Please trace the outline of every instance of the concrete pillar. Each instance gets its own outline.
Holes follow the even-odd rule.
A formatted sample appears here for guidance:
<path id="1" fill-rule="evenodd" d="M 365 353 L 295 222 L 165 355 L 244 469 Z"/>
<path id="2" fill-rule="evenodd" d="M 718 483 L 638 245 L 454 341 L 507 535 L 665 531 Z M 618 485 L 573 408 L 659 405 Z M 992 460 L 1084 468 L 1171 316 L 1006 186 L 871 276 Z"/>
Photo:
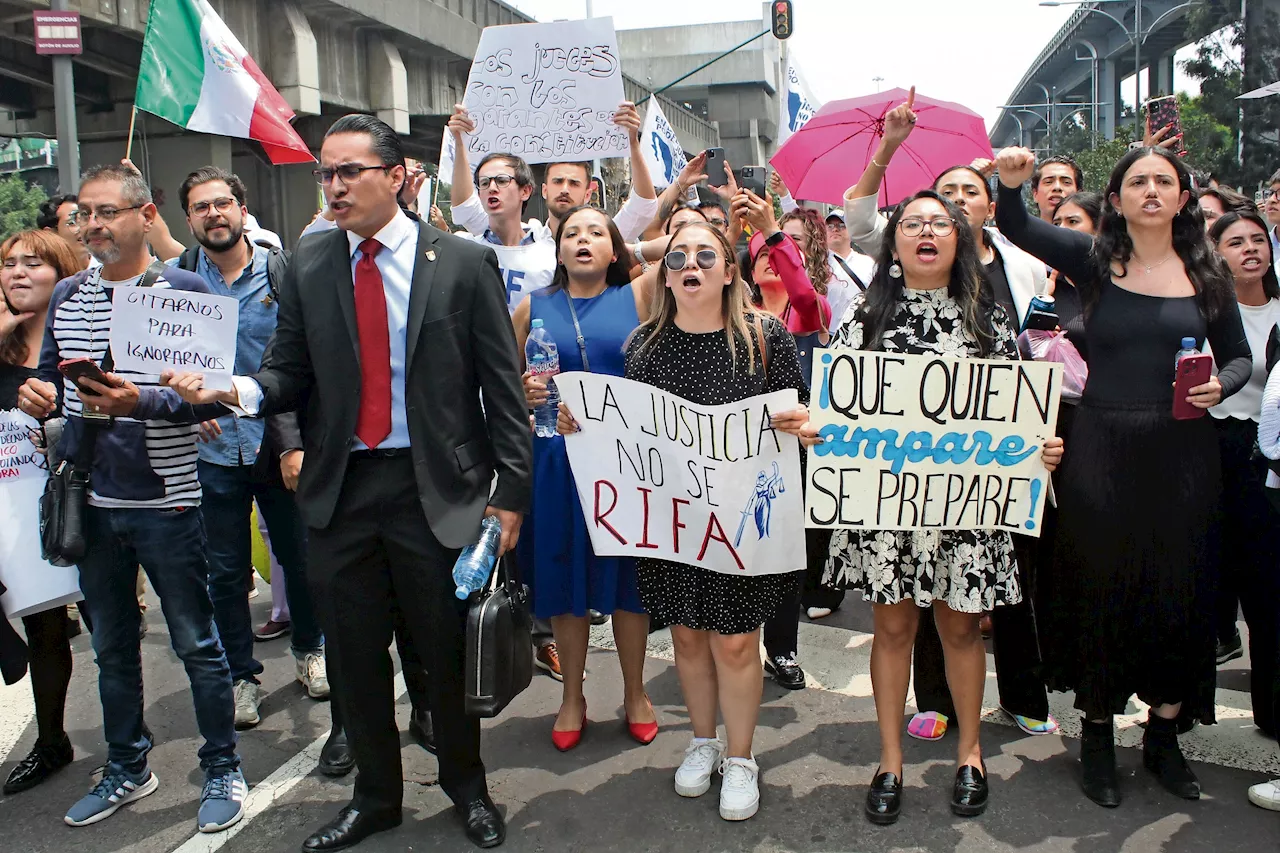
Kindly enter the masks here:
<path id="1" fill-rule="evenodd" d="M 271 28 L 268 38 L 271 53 L 270 64 L 274 84 L 290 107 L 299 115 L 315 115 L 320 113 L 320 81 L 317 43 L 309 23 L 296 0 L 277 0 L 274 4 L 278 25 Z"/>
<path id="2" fill-rule="evenodd" d="M 367 62 L 368 100 L 377 117 L 384 121 L 401 134 L 408 134 L 410 130 L 407 72 L 401 56 L 395 45 L 376 34 L 369 34 L 368 39 Z"/>
<path id="3" fill-rule="evenodd" d="M 1097 89 L 1099 99 L 1103 102 L 1098 108 L 1098 133 L 1108 139 L 1115 137 L 1120 106 L 1120 73 L 1115 59 L 1100 59 L 1098 65 L 1099 79 Z"/>
<path id="4" fill-rule="evenodd" d="M 1148 98 L 1163 95 L 1174 94 L 1175 59 L 1173 54 L 1158 57 L 1149 67 L 1148 88 Z"/>

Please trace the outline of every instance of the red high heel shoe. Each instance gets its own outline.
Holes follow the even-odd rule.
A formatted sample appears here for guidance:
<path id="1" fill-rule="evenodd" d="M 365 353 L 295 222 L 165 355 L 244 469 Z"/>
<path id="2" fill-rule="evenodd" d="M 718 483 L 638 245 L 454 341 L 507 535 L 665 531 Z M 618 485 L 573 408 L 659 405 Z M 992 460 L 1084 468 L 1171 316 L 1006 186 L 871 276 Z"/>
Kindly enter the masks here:
<path id="1" fill-rule="evenodd" d="M 562 752 L 566 752 L 578 746 L 581 741 L 583 733 L 587 724 L 586 709 L 584 704 L 582 719 L 579 729 L 571 731 L 560 731 L 553 729 L 552 734 L 552 741 L 557 750 Z"/>
<path id="2" fill-rule="evenodd" d="M 629 734 L 635 741 L 641 745 L 648 745 L 654 741 L 658 733 L 659 729 L 655 713 L 655 721 L 647 723 L 632 723 L 628 717 L 626 723 Z M 652 712 L 652 704 L 650 700 L 649 705 Z"/>

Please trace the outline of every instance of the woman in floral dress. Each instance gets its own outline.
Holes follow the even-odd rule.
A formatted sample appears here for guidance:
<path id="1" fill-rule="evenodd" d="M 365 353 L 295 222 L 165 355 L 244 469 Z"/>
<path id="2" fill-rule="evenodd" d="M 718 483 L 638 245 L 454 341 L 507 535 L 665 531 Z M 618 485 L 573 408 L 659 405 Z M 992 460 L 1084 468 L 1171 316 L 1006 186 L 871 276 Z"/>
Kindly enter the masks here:
<path id="1" fill-rule="evenodd" d="M 859 590 L 875 606 L 871 671 L 881 737 L 881 760 L 867 797 L 866 815 L 875 824 L 896 822 L 902 799 L 902 729 L 914 638 L 922 609 L 931 607 L 944 649 L 948 679 L 959 722 L 958 768 L 950 807 L 956 815 L 971 816 L 983 813 L 989 796 L 979 741 L 979 724 L 986 671 L 985 650 L 978 625 L 982 611 L 1022 599 L 1011 537 L 1004 531 L 898 531 L 840 530 L 833 536 L 827 570 L 829 582 Z M 856 296 L 832 345 L 859 349 L 965 357 L 1018 359 L 1014 333 L 1007 315 L 984 286 L 978 245 L 960 208 L 933 191 L 924 191 L 903 202 L 890 219 L 875 277 L 864 294 Z M 1052 470 L 1062 456 L 1061 440 L 1050 439 L 1042 452 L 1047 469 Z"/>

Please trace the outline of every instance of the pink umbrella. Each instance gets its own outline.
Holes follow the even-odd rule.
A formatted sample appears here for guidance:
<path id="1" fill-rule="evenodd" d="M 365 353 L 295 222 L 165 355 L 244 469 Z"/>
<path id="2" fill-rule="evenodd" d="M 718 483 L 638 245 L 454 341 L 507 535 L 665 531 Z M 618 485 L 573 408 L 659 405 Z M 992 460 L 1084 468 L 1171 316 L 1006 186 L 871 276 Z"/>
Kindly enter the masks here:
<path id="1" fill-rule="evenodd" d="M 900 88 L 871 95 L 827 103 L 777 151 L 770 161 L 785 182 L 794 198 L 842 205 L 845 191 L 856 183 L 880 144 L 886 113 L 905 102 L 909 92 Z M 975 158 L 994 158 L 982 117 L 960 104 L 933 99 L 917 94 L 914 103 L 917 125 L 891 161 L 880 191 L 880 207 L 891 205 L 932 184 L 940 172 L 952 166 L 971 163 Z"/>

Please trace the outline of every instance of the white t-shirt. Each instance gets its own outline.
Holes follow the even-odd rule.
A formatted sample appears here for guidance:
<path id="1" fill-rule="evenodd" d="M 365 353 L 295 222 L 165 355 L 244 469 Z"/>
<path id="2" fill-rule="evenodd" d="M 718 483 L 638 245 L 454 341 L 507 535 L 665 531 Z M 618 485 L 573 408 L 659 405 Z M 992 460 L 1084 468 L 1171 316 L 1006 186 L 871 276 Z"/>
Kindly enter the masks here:
<path id="1" fill-rule="evenodd" d="M 875 269 L 875 263 L 869 257 L 853 252 L 846 258 L 840 259 L 832 250 L 829 254 L 829 263 L 832 274 L 832 278 L 828 285 L 827 297 L 832 310 L 832 329 L 838 328 L 847 308 L 857 294 L 863 292 L 864 287 L 860 287 L 845 268 L 846 264 L 861 281 L 863 286 L 869 285 Z"/>
<path id="2" fill-rule="evenodd" d="M 1231 417 L 1243 420 L 1259 421 L 1261 415 L 1263 391 L 1268 378 L 1265 367 L 1267 342 L 1273 327 L 1280 322 L 1280 299 L 1273 298 L 1261 306 L 1250 306 L 1242 304 L 1238 306 L 1252 357 L 1252 370 L 1249 380 L 1244 387 L 1218 405 L 1210 409 L 1210 415 L 1220 419 Z M 1211 348 L 1206 343 L 1205 352 L 1211 352 Z"/>

